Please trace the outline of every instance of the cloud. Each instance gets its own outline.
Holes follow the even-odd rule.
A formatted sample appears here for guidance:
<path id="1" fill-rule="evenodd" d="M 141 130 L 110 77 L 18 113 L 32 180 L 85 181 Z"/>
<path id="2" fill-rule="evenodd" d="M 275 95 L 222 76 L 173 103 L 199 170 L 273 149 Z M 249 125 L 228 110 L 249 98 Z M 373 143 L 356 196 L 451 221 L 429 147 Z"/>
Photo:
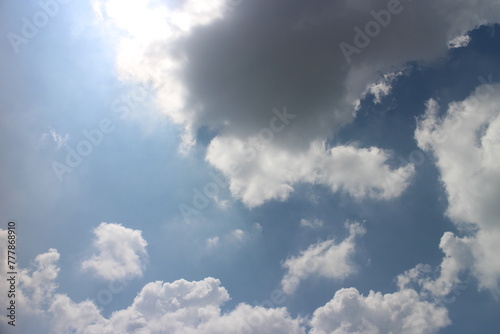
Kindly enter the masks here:
<path id="1" fill-rule="evenodd" d="M 151 282 L 144 285 L 130 305 L 105 317 L 93 301 L 87 300 L 76 302 L 66 295 L 57 292 L 56 278 L 59 271 L 57 264 L 59 253 L 53 248 L 46 253 L 38 255 L 35 260 L 33 270 L 20 269 L 20 284 L 17 292 L 24 297 L 19 300 L 21 304 L 18 315 L 24 319 L 20 329 L 25 329 L 30 319 L 36 319 L 36 329 L 28 328 L 25 332 L 41 331 L 49 333 L 105 334 L 120 333 L 216 334 L 265 333 L 282 334 L 359 333 L 433 333 L 450 323 L 446 309 L 431 302 L 423 300 L 415 290 L 403 288 L 394 293 L 384 294 L 372 291 L 365 297 L 354 288 L 338 290 L 329 302 L 314 311 L 309 322 L 310 331 L 305 330 L 307 318 L 301 317 L 293 318 L 284 307 L 272 307 L 252 306 L 245 303 L 238 304 L 235 308 L 223 312 L 221 308 L 230 298 L 229 294 L 218 279 L 208 277 L 199 281 L 189 281 L 182 279 L 170 283 L 159 281 Z M 350 224 L 350 239 L 355 234 L 363 233 L 359 225 Z M 275 306 L 280 304 L 276 299 L 271 298 Z M 0 238 L 4 235 L 4 231 L 0 230 Z"/>
<path id="2" fill-rule="evenodd" d="M 301 281 L 311 276 L 317 276 L 335 279 L 344 279 L 355 271 L 355 266 L 351 263 L 350 259 L 355 250 L 355 238 L 365 233 L 365 229 L 361 227 L 358 223 L 345 224 L 349 231 L 349 236 L 340 243 L 335 243 L 335 240 L 331 239 L 311 245 L 305 251 L 301 251 L 299 256 L 289 258 L 282 264 L 287 271 L 283 278 L 281 283 L 283 291 L 288 294 L 294 293 Z"/>
<path id="3" fill-rule="evenodd" d="M 18 327 L 22 332 L 68 333 L 85 334 L 140 333 L 199 334 L 233 334 L 248 333 L 305 334 L 301 319 L 293 319 L 285 308 L 266 308 L 259 306 L 252 306 L 243 303 L 238 305 L 232 310 L 222 313 L 221 306 L 231 298 L 218 279 L 209 277 L 199 281 L 188 281 L 181 279 L 170 283 L 158 281 L 148 283 L 139 292 L 129 307 L 111 313 L 110 317 L 105 317 L 93 301 L 87 300 L 76 302 L 66 295 L 57 293 L 56 277 L 60 269 L 57 265 L 59 254 L 56 249 L 50 249 L 48 252 L 37 256 L 32 269 L 20 269 L 20 283 L 17 289 L 18 318 L 23 320 Z M 6 232 L 0 229 L 0 238 L 5 238 Z M 36 328 L 30 327 L 30 319 L 36 322 Z M 0 328 L 5 328 L 1 323 Z"/>
<path id="4" fill-rule="evenodd" d="M 96 238 L 94 241 L 94 247 L 97 253 L 90 258 L 81 263 L 81 270 L 92 270 L 97 276 L 107 280 L 111 280 L 130 279 L 142 276 L 147 258 L 147 253 L 146 249 L 147 243 L 142 237 L 140 230 L 134 230 L 115 223 L 102 223 L 93 231 Z"/>
<path id="5" fill-rule="evenodd" d="M 121 78 L 135 82 L 150 82 L 156 91 L 156 104 L 160 110 L 183 129 L 183 152 L 196 143 L 197 130 L 207 127 L 215 136 L 207 149 L 207 161 L 230 176 L 232 194 L 252 208 L 270 199 L 286 199 L 296 181 L 330 185 L 333 191 L 340 189 L 370 196 L 374 190 L 383 194 L 377 198 L 387 199 L 399 195 L 411 176 L 410 169 L 396 171 L 393 180 L 398 179 L 386 189 L 378 183 L 372 184 L 369 176 L 354 180 L 355 185 L 328 181 L 341 179 L 345 170 L 335 168 L 335 151 L 358 150 L 344 147 L 323 147 L 323 143 L 339 129 L 354 120 L 359 101 L 368 92 L 374 93 L 376 102 L 390 91 L 390 83 L 384 80 L 384 74 L 400 72 L 410 62 L 428 63 L 447 55 L 448 42 L 480 25 L 500 21 L 499 3 L 495 1 L 484 1 L 478 4 L 465 1 L 408 1 L 380 0 L 361 3 L 344 0 L 335 2 L 283 0 L 269 2 L 245 1 L 229 11 L 222 1 L 213 1 L 208 5 L 201 1 L 190 0 L 176 7 L 144 2 L 129 8 L 114 0 L 103 0 L 102 4 L 109 20 L 124 31 L 117 56 L 118 72 Z M 276 134 L 261 158 L 239 162 L 243 171 L 242 176 L 230 172 L 228 162 L 239 158 L 237 149 L 249 148 L 251 139 L 269 126 L 272 108 L 285 105 L 297 118 Z M 296 157 L 311 157 L 325 160 L 313 171 L 325 176 L 319 179 L 301 172 L 311 172 L 303 158 L 293 164 L 301 168 L 291 171 L 282 164 Z M 365 151 L 358 152 L 364 162 L 375 158 L 373 174 L 388 174 L 388 166 L 380 163 L 383 150 L 377 149 L 379 154 L 367 155 Z M 341 46 L 347 43 L 357 50 L 347 60 Z M 272 180 L 269 189 L 262 187 L 262 182 Z M 150 22 L 149 26 L 138 24 L 140 20 Z M 370 26 L 373 32 L 366 34 Z"/>
<path id="6" fill-rule="evenodd" d="M 56 249 L 51 249 L 46 253 L 37 255 L 31 269 L 21 269 L 19 272 L 19 290 L 22 291 L 18 296 L 21 303 L 31 312 L 37 313 L 42 308 L 46 306 L 52 295 L 57 288 L 57 284 L 55 282 L 59 272 L 59 268 L 57 265 L 60 255 Z"/>
<path id="7" fill-rule="evenodd" d="M 461 270 L 470 269 L 478 279 L 481 289 L 487 289 L 498 294 L 500 290 L 500 261 L 497 255 L 500 250 L 499 243 L 494 241 L 500 239 L 500 228 L 498 221 L 500 210 L 498 203 L 500 196 L 500 171 L 498 167 L 500 163 L 500 111 L 498 107 L 500 100 L 500 86 L 491 84 L 491 75 L 488 80 L 482 77 L 478 78 L 486 84 L 477 87 L 473 94 L 463 101 L 450 103 L 444 116 L 438 117 L 439 106 L 435 100 L 429 100 L 425 114 L 419 121 L 415 136 L 419 146 L 434 155 L 448 199 L 447 216 L 454 221 L 465 236 L 460 238 L 449 233 L 444 235 L 440 245 L 448 257 L 442 265 L 445 271 L 459 272 L 455 267 L 461 264 Z M 448 280 L 453 281 L 454 274 L 450 274 Z"/>
<path id="8" fill-rule="evenodd" d="M 449 41 L 448 46 L 450 49 L 455 48 L 457 48 L 466 47 L 469 43 L 471 39 L 469 35 L 465 34 L 460 36 L 459 36 Z"/>
<path id="9" fill-rule="evenodd" d="M 238 242 L 243 242 L 246 236 L 245 232 L 243 230 L 239 229 L 234 229 L 236 230 L 231 231 L 231 235 L 234 240 Z"/>
<path id="10" fill-rule="evenodd" d="M 219 240 L 220 240 L 218 236 L 213 237 L 207 238 L 206 243 L 207 247 L 209 248 L 213 248 L 219 245 Z"/>
<path id="11" fill-rule="evenodd" d="M 64 333 L 69 332 L 90 334 L 111 333 L 130 333 L 134 332 L 179 334 L 183 333 L 216 334 L 262 333 L 305 334 L 300 320 L 292 319 L 284 308 L 266 309 L 258 306 L 254 307 L 246 304 L 239 304 L 234 310 L 222 314 L 220 306 L 230 299 L 226 289 L 220 286 L 220 281 L 211 277 L 198 281 L 177 280 L 171 283 L 166 283 L 159 281 L 146 284 L 138 294 L 130 306 L 124 309 L 113 312 L 109 318 L 105 318 L 91 301 L 76 303 L 67 296 L 59 294 L 55 295 L 49 308 L 51 333 Z"/>
<path id="12" fill-rule="evenodd" d="M 315 334 L 379 333 L 394 333 L 407 334 L 436 333 L 442 328 L 450 324 L 446 309 L 426 301 L 422 301 L 416 291 L 409 289 L 387 294 L 372 291 L 365 297 L 353 288 L 337 290 L 332 300 L 314 312 L 311 322 L 312 330 L 308 333 Z"/>
<path id="13" fill-rule="evenodd" d="M 230 190 L 234 197 L 238 198 L 249 207 L 256 207 L 271 199 L 280 200 L 285 200 L 293 190 L 293 185 L 302 182 L 326 185 L 334 192 L 342 191 L 357 199 L 369 198 L 384 199 L 390 199 L 399 196 L 406 188 L 414 172 L 414 168 L 411 164 L 392 170 L 386 163 L 390 156 L 388 153 L 375 147 L 365 148 L 358 148 L 351 146 L 337 146 L 326 150 L 324 143 L 318 142 L 313 143 L 307 151 L 297 154 L 271 146 L 264 147 L 259 151 L 251 144 L 252 140 L 242 141 L 236 138 L 218 137 L 211 142 L 207 152 L 207 161 L 230 176 Z"/>
<path id="14" fill-rule="evenodd" d="M 375 83 L 369 85 L 362 94 L 362 98 L 366 97 L 367 93 L 373 95 L 374 99 L 373 101 L 377 104 L 381 102 L 382 97 L 389 95 L 392 89 L 392 84 L 399 76 L 404 75 L 402 71 L 395 73 L 390 73 L 384 74 L 382 79 Z M 359 106 L 355 109 L 359 110 Z"/>
<path id="15" fill-rule="evenodd" d="M 301 219 L 300 223 L 299 224 L 301 227 L 315 229 L 320 228 L 324 226 L 324 222 L 322 220 L 316 219 L 315 219 L 312 221 L 305 219 Z"/>

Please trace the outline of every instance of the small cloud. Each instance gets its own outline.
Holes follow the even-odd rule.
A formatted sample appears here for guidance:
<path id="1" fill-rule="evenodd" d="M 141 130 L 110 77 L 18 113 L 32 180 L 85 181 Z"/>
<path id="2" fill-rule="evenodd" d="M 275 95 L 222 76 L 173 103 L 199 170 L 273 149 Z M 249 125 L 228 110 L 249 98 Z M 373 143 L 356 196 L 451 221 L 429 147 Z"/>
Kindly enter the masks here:
<path id="1" fill-rule="evenodd" d="M 217 246 L 218 246 L 220 240 L 218 236 L 213 237 L 209 238 L 206 240 L 206 244 L 208 248 L 213 248 Z"/>
<path id="2" fill-rule="evenodd" d="M 53 139 L 56 144 L 58 149 L 59 149 L 64 145 L 65 145 L 69 138 L 69 136 L 70 135 L 66 134 L 63 136 L 55 131 L 54 129 L 51 129 L 50 133 Z"/>
<path id="3" fill-rule="evenodd" d="M 214 199 L 219 209 L 223 210 L 227 210 L 230 204 L 230 201 L 228 200 L 223 200 L 218 198 L 218 196 L 217 195 Z"/>
<path id="4" fill-rule="evenodd" d="M 315 229 L 320 228 L 324 226 L 324 222 L 318 219 L 314 219 L 313 221 L 310 221 L 306 219 L 301 219 L 300 224 L 301 227 Z"/>
<path id="5" fill-rule="evenodd" d="M 43 133 L 40 140 L 42 144 L 43 145 L 47 139 L 48 138 L 50 137 L 56 145 L 57 149 L 58 150 L 65 145 L 69 139 L 69 134 L 65 134 L 64 136 L 60 134 L 56 131 L 54 129 L 50 129 L 48 133 Z"/>
<path id="6" fill-rule="evenodd" d="M 448 42 L 448 47 L 449 49 L 465 47 L 468 45 L 471 39 L 469 35 L 465 34 L 454 38 Z"/>
<path id="7" fill-rule="evenodd" d="M 342 280 L 355 272 L 355 266 L 351 261 L 351 257 L 355 251 L 355 239 L 359 236 L 363 235 L 366 231 L 359 223 L 346 224 L 346 227 L 349 231 L 349 236 L 338 244 L 333 238 L 319 243 L 310 245 L 306 250 L 300 252 L 298 256 L 288 258 L 282 265 L 287 271 L 281 282 L 282 288 L 285 293 L 290 294 L 294 293 L 302 280 L 312 276 L 316 276 Z"/>
<path id="8" fill-rule="evenodd" d="M 234 240 L 241 242 L 244 240 L 246 235 L 244 231 L 240 229 L 236 229 L 231 232 L 231 236 L 232 236 Z"/>
<path id="9" fill-rule="evenodd" d="M 147 253 L 146 249 L 147 243 L 142 237 L 140 230 L 134 230 L 115 223 L 102 223 L 93 231 L 96 238 L 94 241 L 94 247 L 97 253 L 89 259 L 82 262 L 81 267 L 82 270 L 92 270 L 98 276 L 106 280 L 111 280 L 130 279 L 142 276 L 147 258 Z"/>
<path id="10" fill-rule="evenodd" d="M 384 74 L 384 77 L 377 82 L 368 86 L 363 94 L 365 97 L 367 93 L 368 94 L 373 94 L 374 98 L 373 102 L 376 104 L 380 104 L 382 98 L 390 94 L 392 88 L 392 84 L 398 76 L 404 75 L 402 71 L 394 73 L 390 73 Z M 356 108 L 359 108 L 359 100 L 356 104 Z"/>

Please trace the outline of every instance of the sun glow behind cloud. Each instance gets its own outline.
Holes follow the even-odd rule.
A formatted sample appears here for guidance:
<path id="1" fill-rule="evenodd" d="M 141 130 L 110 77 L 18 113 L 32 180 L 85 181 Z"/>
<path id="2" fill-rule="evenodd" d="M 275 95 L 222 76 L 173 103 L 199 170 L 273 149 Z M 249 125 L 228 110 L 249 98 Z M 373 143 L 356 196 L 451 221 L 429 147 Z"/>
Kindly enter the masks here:
<path id="1" fill-rule="evenodd" d="M 185 1 L 178 7 L 170 6 L 154 1 L 135 1 L 97 0 L 92 4 L 97 19 L 102 25 L 111 43 L 116 49 L 116 59 L 117 75 L 120 80 L 140 84 L 148 84 L 157 90 L 155 102 L 159 111 L 168 116 L 175 124 L 184 126 L 186 130 L 182 138 L 184 145 L 181 151 L 187 150 L 194 142 L 194 130 L 188 126 L 194 112 L 186 107 L 187 94 L 184 85 L 178 79 L 178 74 L 184 69 L 186 58 L 178 54 L 172 45 L 181 38 L 189 35 L 195 27 L 208 24 L 222 17 L 227 7 L 224 0 L 219 0 L 207 2 L 195 0 Z M 158 48 L 151 47 L 155 45 L 162 45 Z"/>

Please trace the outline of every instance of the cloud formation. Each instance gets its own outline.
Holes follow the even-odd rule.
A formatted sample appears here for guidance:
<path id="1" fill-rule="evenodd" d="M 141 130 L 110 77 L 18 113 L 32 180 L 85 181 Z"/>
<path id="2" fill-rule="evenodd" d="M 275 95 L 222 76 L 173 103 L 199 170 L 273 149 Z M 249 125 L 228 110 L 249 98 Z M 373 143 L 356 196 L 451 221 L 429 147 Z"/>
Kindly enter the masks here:
<path id="1" fill-rule="evenodd" d="M 81 263 L 81 270 L 90 270 L 100 277 L 106 280 L 112 280 L 131 279 L 137 277 L 141 277 L 145 268 L 145 262 L 147 259 L 147 253 L 146 249 L 147 243 L 142 237 L 142 232 L 138 230 L 134 230 L 115 223 L 101 223 L 93 232 L 95 236 L 94 245 L 96 254 Z"/>
<path id="2" fill-rule="evenodd" d="M 252 208 L 270 199 L 286 199 L 296 181 L 329 185 L 333 191 L 345 190 L 350 193 L 384 199 L 399 195 L 411 177 L 410 168 L 394 171 L 387 186 L 370 182 L 372 175 L 351 181 L 355 184 L 339 184 L 338 179 L 343 179 L 344 170 L 336 168 L 335 163 L 344 164 L 335 157 L 346 150 L 363 157 L 363 162 L 372 161 L 374 180 L 391 170 L 380 158 L 386 156 L 383 150 L 371 148 L 363 149 L 348 146 L 322 147 L 328 138 L 334 136 L 337 130 L 354 119 L 359 100 L 372 91 L 377 101 L 390 91 L 390 82 L 384 74 L 398 73 L 410 62 L 431 62 L 445 55 L 450 41 L 456 42 L 470 30 L 480 25 L 500 21 L 499 4 L 495 1 L 485 1 L 477 4 L 466 1 L 416 1 L 379 0 L 362 3 L 344 0 L 335 2 L 290 0 L 264 1 L 244 1 L 229 11 L 222 0 L 207 5 L 200 1 L 192 0 L 170 7 L 153 2 L 122 7 L 113 0 L 101 0 L 100 17 L 106 17 L 125 33 L 118 49 L 118 70 L 121 77 L 134 82 L 150 82 L 155 89 L 158 108 L 183 129 L 184 149 L 195 144 L 198 130 L 205 127 L 215 136 L 208 146 L 207 161 L 230 176 L 232 194 Z M 249 148 L 260 131 L 269 127 L 272 108 L 286 106 L 296 119 L 275 135 L 260 158 L 240 161 L 243 175 L 232 173 L 230 162 L 239 158 L 239 149 Z M 280 172 L 293 157 L 324 160 L 314 171 L 321 175 L 320 179 L 287 170 Z M 358 50 L 347 59 L 341 47 L 345 42 Z M 309 171 L 306 161 L 298 159 L 299 171 Z M 146 18 L 152 23 L 146 26 L 135 24 L 137 18 Z M 262 182 L 272 180 L 269 189 L 262 190 Z M 371 156 L 363 150 L 372 150 Z M 374 191 L 383 195 L 373 196 Z"/>
<path id="3" fill-rule="evenodd" d="M 20 294 L 33 298 L 43 299 L 42 303 L 32 303 L 30 311 L 24 308 L 20 309 L 23 319 L 36 319 L 37 329 L 48 333 L 105 334 L 119 333 L 200 334 L 232 334 L 249 333 L 256 334 L 265 333 L 282 334 L 361 333 L 401 333 L 405 334 L 432 333 L 449 324 L 446 308 L 423 300 L 414 289 L 404 289 L 388 295 L 372 291 L 365 297 L 353 288 L 339 290 L 329 302 L 315 310 L 309 322 L 310 330 L 305 329 L 306 318 L 293 318 L 284 307 L 265 308 L 261 306 L 253 306 L 243 303 L 237 305 L 234 309 L 223 312 L 220 307 L 230 299 L 228 292 L 221 284 L 219 280 L 211 277 L 198 281 L 177 280 L 171 283 L 159 281 L 147 283 L 139 292 L 129 307 L 114 312 L 106 318 L 92 300 L 75 302 L 68 295 L 57 293 L 56 281 L 59 270 L 57 264 L 59 253 L 52 249 L 46 253 L 38 255 L 35 261 L 37 267 L 28 274 L 23 275 L 19 290 Z M 276 307 L 283 302 L 283 295 L 271 295 L 271 299 Z"/>
<path id="4" fill-rule="evenodd" d="M 500 86 L 488 83 L 486 78 L 479 78 L 487 84 L 479 86 L 466 100 L 449 104 L 445 116 L 438 116 L 438 103 L 433 100 L 428 101 L 426 113 L 419 121 L 415 136 L 419 146 L 434 155 L 448 199 L 447 215 L 455 222 L 465 236 L 461 237 L 446 232 L 441 241 L 441 247 L 447 256 L 440 267 L 444 276 L 451 282 L 456 281 L 458 273 L 469 268 L 479 281 L 481 289 L 487 289 L 498 294 L 500 287 L 500 260 L 497 255 L 500 251 L 500 245 L 494 241 L 500 239 L 500 228 L 498 221 L 500 210 L 498 203 L 500 196 L 500 135 Z"/>
<path id="5" fill-rule="evenodd" d="M 285 293 L 290 294 L 294 293 L 302 280 L 312 276 L 316 276 L 337 279 L 344 279 L 355 271 L 355 267 L 350 259 L 355 250 L 355 238 L 362 235 L 367 231 L 357 223 L 345 224 L 349 231 L 349 236 L 340 243 L 336 243 L 335 240 L 331 239 L 311 245 L 305 251 L 301 251 L 299 256 L 289 258 L 282 264 L 287 271 L 281 282 L 282 288 Z"/>
<path id="6" fill-rule="evenodd" d="M 372 291 L 365 297 L 353 288 L 337 290 L 332 300 L 314 312 L 311 322 L 312 330 L 308 333 L 316 334 L 380 333 L 392 333 L 409 334 L 436 333 L 442 328 L 450 324 L 446 309 L 421 299 L 418 293 L 414 290 L 408 289 L 386 294 Z"/>
<path id="7" fill-rule="evenodd" d="M 220 280 L 209 277 L 199 281 L 188 281 L 181 279 L 168 284 L 160 281 L 148 283 L 143 287 L 129 307 L 113 312 L 109 318 L 104 317 L 93 301 L 87 300 L 77 303 L 65 294 L 54 293 L 55 280 L 59 269 L 52 260 L 49 268 L 56 268 L 55 274 L 45 279 L 36 270 L 30 283 L 39 287 L 45 301 L 43 304 L 32 304 L 34 310 L 39 315 L 37 328 L 49 333 L 75 333 L 79 334 L 130 333 L 137 332 L 171 334 L 191 333 L 216 334 L 262 333 L 305 334 L 301 319 L 293 319 L 284 308 L 268 308 L 239 304 L 234 310 L 222 314 L 221 305 L 229 300 L 229 295 L 224 287 L 220 287 Z M 40 255 L 36 259 L 49 259 L 57 261 L 53 256 L 54 250 Z M 28 284 L 23 284 L 20 288 L 24 294 Z"/>
<path id="8" fill-rule="evenodd" d="M 286 200 L 293 190 L 294 184 L 304 182 L 328 186 L 333 192 L 342 191 L 357 199 L 369 198 L 382 199 L 389 199 L 397 197 L 406 189 L 414 172 L 414 168 L 411 164 L 392 170 L 386 163 L 390 156 L 388 153 L 375 147 L 365 148 L 358 148 L 351 146 L 337 146 L 329 149 L 325 148 L 325 144 L 320 142 L 313 142 L 309 149 L 299 154 L 288 151 L 284 151 L 271 145 L 263 148 L 260 152 L 255 149 L 250 140 L 244 141 L 235 138 L 217 137 L 211 143 L 207 153 L 207 161 L 230 176 L 230 190 L 234 197 L 240 199 L 249 207 L 256 207 L 268 200 Z"/>

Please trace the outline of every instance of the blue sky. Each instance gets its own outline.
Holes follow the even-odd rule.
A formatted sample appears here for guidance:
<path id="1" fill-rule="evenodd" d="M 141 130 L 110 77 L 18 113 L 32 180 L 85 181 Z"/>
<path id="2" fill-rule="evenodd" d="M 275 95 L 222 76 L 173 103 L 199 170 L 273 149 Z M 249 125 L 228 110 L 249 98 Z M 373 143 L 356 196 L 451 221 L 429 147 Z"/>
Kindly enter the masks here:
<path id="1" fill-rule="evenodd" d="M 13 299 L 16 305 L 16 326 L 3 314 L 0 333 L 416 333 L 497 333 L 500 284 L 498 204 L 500 196 L 500 112 L 500 7 L 494 0 L 472 5 L 467 1 L 252 1 L 115 1 L 41 1 L 0 3 L 0 66 L 1 146 L 0 257 L 7 263 L 7 222 L 16 222 L 16 298 L 1 298 L 2 310 Z M 1 293 L 7 296 L 7 281 L 2 278 Z"/>

